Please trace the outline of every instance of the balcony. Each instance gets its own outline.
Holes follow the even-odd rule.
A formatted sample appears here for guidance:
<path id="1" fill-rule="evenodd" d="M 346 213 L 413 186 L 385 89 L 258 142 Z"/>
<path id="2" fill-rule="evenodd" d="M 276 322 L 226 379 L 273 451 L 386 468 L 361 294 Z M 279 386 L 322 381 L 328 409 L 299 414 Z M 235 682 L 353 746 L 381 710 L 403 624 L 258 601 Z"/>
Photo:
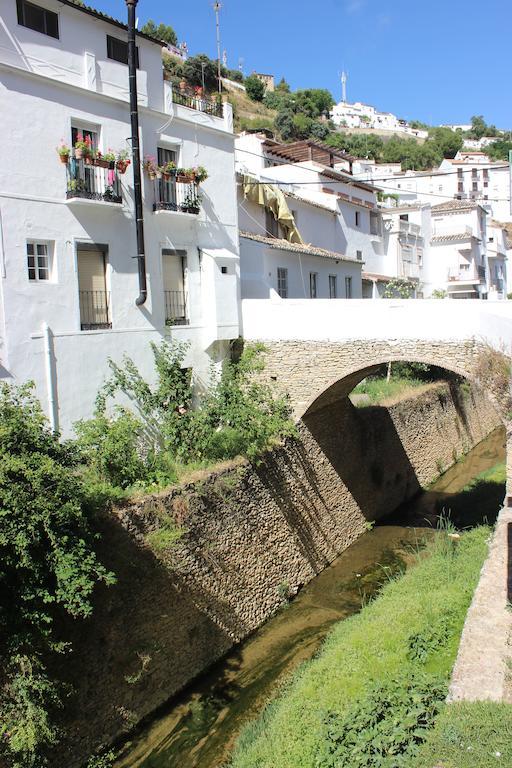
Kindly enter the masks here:
<path id="1" fill-rule="evenodd" d="M 419 237 L 421 233 L 421 229 L 420 225 L 415 224 L 411 222 L 400 220 L 399 223 L 399 230 L 400 234 L 411 235 L 417 237 Z"/>
<path id="2" fill-rule="evenodd" d="M 89 159 L 77 159 L 71 156 L 66 166 L 66 200 L 76 202 L 97 202 L 118 205 L 122 204 L 121 184 L 118 171 L 113 163 L 108 164 L 104 161 L 93 161 Z"/>
<path id="3" fill-rule="evenodd" d="M 79 291 L 79 301 L 81 330 L 87 330 L 110 329 L 112 325 L 110 318 L 110 294 L 105 291 Z"/>
<path id="4" fill-rule="evenodd" d="M 178 89 L 172 88 L 172 99 L 173 103 L 179 105 L 217 117 L 223 118 L 223 105 L 221 101 L 211 100 L 199 93 L 189 89 Z"/>
<path id="5" fill-rule="evenodd" d="M 165 310 L 165 322 L 167 326 L 176 325 L 185 325 L 188 323 L 186 301 L 186 293 L 182 290 L 164 290 Z"/>
<path id="6" fill-rule="evenodd" d="M 168 180 L 164 180 L 163 178 L 151 180 L 153 187 L 153 212 L 166 211 L 177 212 L 198 215 L 200 211 L 201 203 L 201 197 L 199 193 L 197 183 L 190 181 L 183 182 L 178 181 L 176 177 L 172 177 Z"/>
<path id="7" fill-rule="evenodd" d="M 476 267 L 472 266 L 467 269 L 450 269 L 448 272 L 448 282 L 453 283 L 477 284 L 485 281 L 486 274 L 484 265 Z"/>

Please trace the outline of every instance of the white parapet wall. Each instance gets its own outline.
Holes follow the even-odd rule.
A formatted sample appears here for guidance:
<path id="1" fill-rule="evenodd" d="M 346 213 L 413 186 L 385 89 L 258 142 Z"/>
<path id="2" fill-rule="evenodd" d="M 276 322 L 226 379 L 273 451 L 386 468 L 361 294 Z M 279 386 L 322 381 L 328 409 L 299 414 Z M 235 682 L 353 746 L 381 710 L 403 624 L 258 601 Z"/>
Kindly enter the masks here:
<path id="1" fill-rule="evenodd" d="M 328 299 L 324 300 L 243 299 L 242 304 L 243 337 L 247 340 L 302 341 L 387 340 L 423 339 L 438 341 L 467 341 L 471 339 L 484 340 L 509 354 L 512 352 L 512 302 L 429 300 L 383 300 L 376 302 L 365 300 Z"/>

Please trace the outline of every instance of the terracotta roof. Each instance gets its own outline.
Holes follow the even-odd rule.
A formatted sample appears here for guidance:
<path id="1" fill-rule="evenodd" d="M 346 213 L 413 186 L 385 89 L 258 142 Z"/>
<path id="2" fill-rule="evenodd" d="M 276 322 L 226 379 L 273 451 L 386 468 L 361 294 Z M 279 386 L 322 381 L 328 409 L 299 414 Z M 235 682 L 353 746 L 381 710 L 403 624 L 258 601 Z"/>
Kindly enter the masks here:
<path id="1" fill-rule="evenodd" d="M 326 155 L 342 159 L 350 162 L 356 159 L 355 158 L 336 148 L 320 142 L 309 140 L 304 140 L 286 144 L 273 141 L 267 141 L 263 143 L 263 148 L 268 152 L 274 155 L 296 162 L 303 162 L 309 160 L 314 160 L 321 162 L 320 158 L 325 158 Z"/>
<path id="2" fill-rule="evenodd" d="M 439 213 L 447 211 L 454 211 L 473 210 L 480 206 L 477 202 L 473 201 L 462 200 L 458 200 L 454 199 L 434 206 L 433 205 L 431 209 L 434 214 L 439 212 Z"/>
<path id="3" fill-rule="evenodd" d="M 474 236 L 468 233 L 458 233 L 456 234 L 451 234 L 441 235 L 435 236 L 431 238 L 431 243 L 444 242 L 452 242 L 470 239 Z"/>
<path id="4" fill-rule="evenodd" d="M 365 183 L 364 181 L 356 180 L 352 175 L 327 167 L 325 167 L 319 171 L 322 175 L 328 178 L 348 183 L 352 186 L 369 191 L 375 192 L 379 191 L 379 187 Z"/>
<path id="5" fill-rule="evenodd" d="M 127 24 L 124 23 L 106 14 L 86 5 L 81 5 L 71 0 L 58 0 L 61 4 L 72 8 L 120 28 L 127 30 Z M 162 47 L 167 44 L 165 42 L 137 30 L 136 35 Z"/>
<path id="6" fill-rule="evenodd" d="M 291 243 L 287 240 L 260 235 L 244 231 L 240 231 L 240 237 L 262 243 L 274 249 L 307 254 L 327 258 L 334 260 L 348 262 L 361 265 L 364 263 L 357 259 L 308 244 L 303 244 Z"/>

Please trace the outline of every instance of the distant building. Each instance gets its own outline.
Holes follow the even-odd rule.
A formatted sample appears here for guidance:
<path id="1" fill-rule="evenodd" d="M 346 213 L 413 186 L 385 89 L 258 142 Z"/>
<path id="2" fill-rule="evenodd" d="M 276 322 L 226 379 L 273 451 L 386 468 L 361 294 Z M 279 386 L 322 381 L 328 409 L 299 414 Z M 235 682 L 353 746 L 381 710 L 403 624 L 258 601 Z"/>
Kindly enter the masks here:
<path id="1" fill-rule="evenodd" d="M 342 101 L 334 106 L 331 111 L 331 118 L 336 126 L 355 129 L 366 129 L 373 130 L 377 129 L 406 134 L 425 139 L 428 135 L 427 131 L 413 128 L 405 121 L 400 119 L 391 113 L 379 112 L 375 107 L 358 102 L 354 103 L 348 103 Z"/>
<path id="2" fill-rule="evenodd" d="M 252 76 L 256 77 L 265 85 L 266 91 L 271 92 L 275 91 L 275 84 L 274 75 L 270 74 L 266 74 L 254 72 L 252 72 Z"/>

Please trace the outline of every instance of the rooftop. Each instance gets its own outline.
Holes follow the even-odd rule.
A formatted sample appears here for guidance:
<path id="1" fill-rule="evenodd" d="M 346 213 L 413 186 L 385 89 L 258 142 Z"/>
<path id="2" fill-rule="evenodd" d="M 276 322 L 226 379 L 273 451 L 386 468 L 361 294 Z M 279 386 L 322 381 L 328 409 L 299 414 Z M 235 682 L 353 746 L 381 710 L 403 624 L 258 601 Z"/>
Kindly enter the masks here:
<path id="1" fill-rule="evenodd" d="M 240 231 L 240 237 L 262 243 L 274 249 L 300 253 L 327 258 L 332 260 L 341 261 L 363 265 L 362 261 L 352 258 L 340 253 L 331 251 L 308 244 L 302 244 L 292 243 L 286 240 L 278 238 L 273 238 L 244 231 Z"/>
<path id="2" fill-rule="evenodd" d="M 431 238 L 431 243 L 442 242 L 453 242 L 463 240 L 467 240 L 472 238 L 471 234 L 467 232 L 463 233 L 449 234 L 435 236 Z"/>
<path id="3" fill-rule="evenodd" d="M 352 162 L 355 158 L 338 149 L 322 143 L 310 140 L 297 141 L 289 144 L 285 144 L 270 140 L 266 140 L 262 145 L 263 149 L 274 156 L 285 159 L 291 162 L 302 162 L 312 160 L 331 167 L 334 165 L 334 157 L 348 162 Z"/>
<path id="4" fill-rule="evenodd" d="M 468 211 L 473 210 L 480 206 L 477 202 L 464 200 L 458 200 L 454 199 L 443 203 L 432 206 L 432 214 L 453 211 Z"/>
<path id="5" fill-rule="evenodd" d="M 75 9 L 80 12 L 87 14 L 122 29 L 127 30 L 127 24 L 124 23 L 90 6 L 78 4 L 72 0 L 58 0 L 61 4 Z M 145 39 L 162 47 L 167 44 L 166 43 L 151 36 L 137 30 L 137 36 Z"/>

